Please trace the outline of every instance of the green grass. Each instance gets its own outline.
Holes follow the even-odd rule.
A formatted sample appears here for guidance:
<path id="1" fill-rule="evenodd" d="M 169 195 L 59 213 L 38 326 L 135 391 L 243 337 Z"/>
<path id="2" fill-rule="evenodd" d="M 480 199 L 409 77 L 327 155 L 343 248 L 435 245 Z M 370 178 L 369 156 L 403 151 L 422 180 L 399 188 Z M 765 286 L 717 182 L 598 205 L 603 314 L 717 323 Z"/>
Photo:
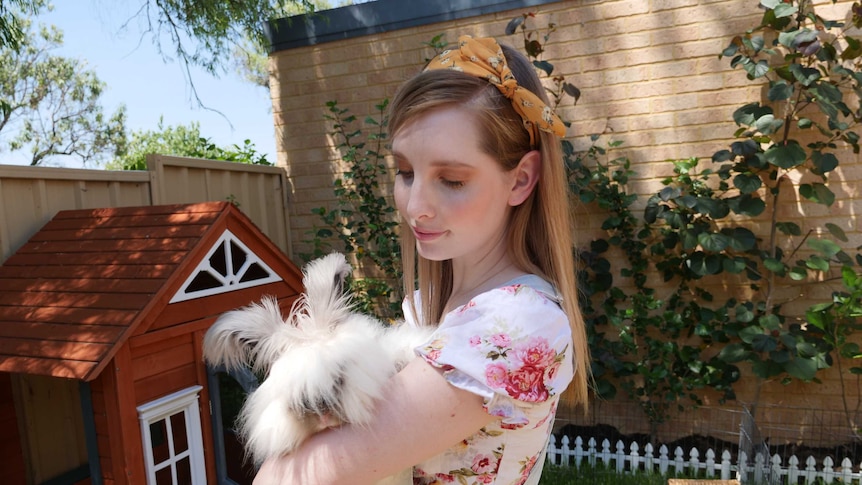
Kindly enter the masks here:
<path id="1" fill-rule="evenodd" d="M 666 485 L 669 477 L 656 473 L 650 474 L 642 472 L 634 474 L 630 473 L 618 474 L 615 470 L 602 467 L 592 467 L 584 463 L 581 468 L 546 464 L 539 483 L 541 485 Z"/>

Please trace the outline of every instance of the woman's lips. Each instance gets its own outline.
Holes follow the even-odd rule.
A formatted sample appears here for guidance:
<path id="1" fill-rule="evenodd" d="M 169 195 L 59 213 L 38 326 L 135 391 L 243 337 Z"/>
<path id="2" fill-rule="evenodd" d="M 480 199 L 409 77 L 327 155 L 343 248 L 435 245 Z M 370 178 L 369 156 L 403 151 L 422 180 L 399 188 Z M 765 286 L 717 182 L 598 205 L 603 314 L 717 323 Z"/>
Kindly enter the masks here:
<path id="1" fill-rule="evenodd" d="M 418 241 L 423 242 L 427 242 L 436 239 L 441 236 L 446 232 L 444 231 L 433 231 L 418 229 L 414 227 L 412 229 L 415 237 Z"/>

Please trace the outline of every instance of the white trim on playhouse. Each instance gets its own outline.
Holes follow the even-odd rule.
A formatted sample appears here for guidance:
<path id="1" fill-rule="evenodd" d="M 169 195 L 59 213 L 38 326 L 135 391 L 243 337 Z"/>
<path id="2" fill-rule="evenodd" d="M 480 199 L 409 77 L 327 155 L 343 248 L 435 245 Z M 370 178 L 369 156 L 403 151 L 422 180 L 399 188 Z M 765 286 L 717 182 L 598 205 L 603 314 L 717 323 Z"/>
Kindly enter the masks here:
<path id="1" fill-rule="evenodd" d="M 214 295 L 265 284 L 282 280 L 282 278 L 230 231 L 226 230 L 183 284 L 181 288 L 169 302 L 173 303 Z"/>
<path id="2" fill-rule="evenodd" d="M 147 477 L 147 484 L 152 485 L 160 483 L 203 485 L 207 483 L 203 447 L 203 443 L 200 414 L 198 404 L 199 396 L 202 386 L 196 385 L 162 397 L 138 407 L 142 436 Z"/>

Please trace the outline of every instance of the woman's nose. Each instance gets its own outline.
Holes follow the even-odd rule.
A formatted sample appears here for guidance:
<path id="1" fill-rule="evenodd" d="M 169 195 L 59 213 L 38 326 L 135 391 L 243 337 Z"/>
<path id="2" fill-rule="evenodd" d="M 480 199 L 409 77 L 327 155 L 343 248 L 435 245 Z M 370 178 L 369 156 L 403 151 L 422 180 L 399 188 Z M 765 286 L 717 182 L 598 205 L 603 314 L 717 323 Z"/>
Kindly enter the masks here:
<path id="1" fill-rule="evenodd" d="M 407 215 L 410 220 L 417 220 L 430 218 L 434 215 L 431 191 L 426 183 L 414 180 L 409 190 L 407 205 Z"/>

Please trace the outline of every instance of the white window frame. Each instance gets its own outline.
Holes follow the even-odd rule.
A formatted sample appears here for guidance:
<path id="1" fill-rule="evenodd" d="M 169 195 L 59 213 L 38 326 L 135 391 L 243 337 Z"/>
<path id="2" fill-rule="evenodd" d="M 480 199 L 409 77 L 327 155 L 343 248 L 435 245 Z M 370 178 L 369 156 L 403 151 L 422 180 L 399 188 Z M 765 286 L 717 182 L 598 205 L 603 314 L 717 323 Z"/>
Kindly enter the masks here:
<path id="1" fill-rule="evenodd" d="M 137 407 L 141 429 L 148 485 L 156 485 L 156 472 L 184 458 L 189 457 L 193 485 L 206 485 L 206 470 L 203 452 L 203 441 L 200 415 L 198 403 L 202 386 L 196 385 L 162 397 Z M 162 420 L 166 420 L 166 437 L 169 441 L 170 458 L 157 466 L 154 462 L 152 450 L 152 437 L 150 433 L 150 425 Z M 180 412 L 184 412 L 187 439 L 188 443 L 188 449 L 181 453 L 175 455 L 173 447 L 173 436 L 171 432 L 171 423 L 169 417 Z M 175 469 L 172 473 L 172 482 L 176 485 L 176 474 Z"/>
<path id="2" fill-rule="evenodd" d="M 280 276 L 255 253 L 229 230 L 225 230 L 216 243 L 212 246 L 198 265 L 191 273 L 179 290 L 172 298 L 169 303 L 174 303 L 229 292 L 240 289 L 253 287 L 283 280 Z M 189 292 L 188 288 L 199 273 L 206 273 L 220 283 L 220 286 L 197 291 Z M 219 248 L 223 248 L 226 259 L 227 269 L 227 275 L 222 275 L 212 267 L 210 260 L 213 255 Z M 241 278 L 252 264 L 258 264 L 269 276 L 248 281 L 240 282 Z M 240 268 L 233 268 L 231 254 L 231 242 L 247 255 L 247 259 Z"/>

